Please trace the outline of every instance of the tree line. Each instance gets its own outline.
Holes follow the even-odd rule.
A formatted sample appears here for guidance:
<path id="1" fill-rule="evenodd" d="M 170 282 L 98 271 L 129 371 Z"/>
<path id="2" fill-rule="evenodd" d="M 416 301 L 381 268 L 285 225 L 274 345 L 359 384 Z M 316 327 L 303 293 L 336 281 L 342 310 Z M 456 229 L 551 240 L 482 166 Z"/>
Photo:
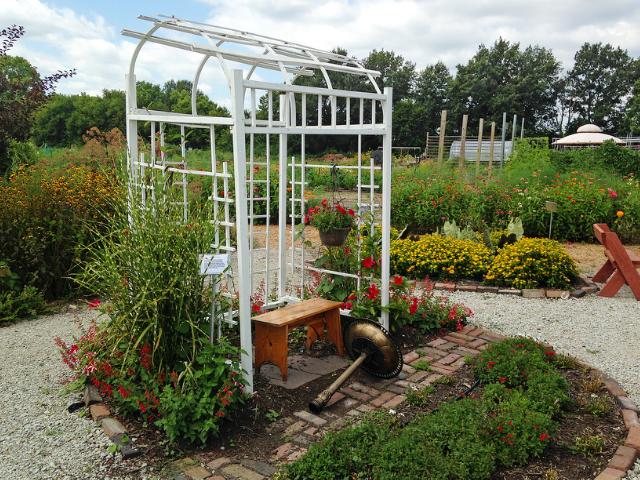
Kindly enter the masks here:
<path id="1" fill-rule="evenodd" d="M 436 135 L 440 121 L 440 110 L 449 110 L 447 134 L 459 133 L 460 118 L 466 113 L 471 119 L 469 134 L 473 134 L 479 118 L 500 123 L 503 112 L 526 119 L 527 134 L 562 135 L 585 123 L 596 123 L 606 131 L 621 134 L 640 134 L 640 62 L 622 48 L 600 43 L 585 43 L 575 54 L 573 67 L 566 71 L 550 49 L 535 45 L 523 47 L 518 43 L 499 38 L 490 46 L 480 45 L 471 59 L 451 71 L 440 61 L 418 70 L 415 63 L 392 51 L 374 49 L 363 61 L 364 67 L 382 72 L 376 80 L 380 88 L 392 85 L 394 93 L 393 141 L 395 145 L 423 146 L 426 134 Z M 4 30 L 7 44 L 0 54 L 0 83 L 9 85 L 0 94 L 0 148 L 8 137 L 23 140 L 28 136 L 39 145 L 66 146 L 80 143 L 85 132 L 92 127 L 107 130 L 125 127 L 125 96 L 122 90 L 104 90 L 102 96 L 54 94 L 52 86 L 60 79 L 73 74 L 73 70 L 61 72 L 52 80 L 48 77 L 41 78 L 36 69 L 24 59 L 7 55 L 6 51 L 24 31 Z M 142 81 L 138 83 L 138 106 L 152 109 L 191 113 L 191 81 L 171 81 L 160 85 Z M 329 149 L 354 151 L 355 140 L 344 135 L 325 139 L 315 136 L 307 139 L 307 150 L 317 152 Z M 373 90 L 367 79 L 339 72 L 329 72 L 333 88 Z M 228 116 L 229 111 L 198 91 L 197 99 L 198 113 L 205 115 Z M 208 134 L 203 131 L 190 134 L 189 143 L 194 148 L 208 145 Z M 323 77 L 317 72 L 313 77 L 299 77 L 295 83 L 303 85 L 325 86 Z M 229 145 L 228 129 L 220 129 L 217 140 L 223 149 Z M 39 92 L 35 101 L 26 104 L 21 99 L 31 91 Z M 14 122 L 16 105 L 21 106 L 19 130 Z M 330 118 L 329 99 L 325 99 L 322 115 Z M 346 116 L 345 105 L 338 105 L 338 121 Z M 266 98 L 260 100 L 260 115 L 266 115 Z M 375 148 L 375 139 L 365 138 L 365 148 Z M 174 141 L 178 132 L 169 130 L 168 134 Z M 347 54 L 346 50 L 337 47 L 334 52 Z M 140 134 L 149 135 L 142 125 Z M 296 148 L 295 137 L 291 141 L 292 148 Z M 357 108 L 350 115 L 358 116 Z"/>

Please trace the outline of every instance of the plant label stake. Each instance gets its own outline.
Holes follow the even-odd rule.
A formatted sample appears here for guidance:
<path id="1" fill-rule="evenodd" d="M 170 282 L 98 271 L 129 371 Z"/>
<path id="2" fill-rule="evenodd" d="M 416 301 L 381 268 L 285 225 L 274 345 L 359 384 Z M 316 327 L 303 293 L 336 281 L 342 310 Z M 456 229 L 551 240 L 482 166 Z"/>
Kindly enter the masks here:
<path id="1" fill-rule="evenodd" d="M 203 275 L 209 276 L 212 287 L 212 299 L 210 325 L 210 342 L 214 343 L 214 338 L 216 308 L 217 282 L 214 277 L 220 275 L 226 271 L 229 265 L 229 254 L 205 254 L 201 256 L 200 270 L 200 274 Z M 221 324 L 219 321 L 218 328 L 218 336 L 221 336 Z"/>
<path id="2" fill-rule="evenodd" d="M 353 373 L 359 367 L 371 375 L 381 378 L 391 378 L 397 376 L 402 369 L 403 359 L 399 348 L 391 338 L 386 329 L 374 322 L 358 319 L 350 323 L 347 327 L 344 334 L 344 345 L 349 355 L 354 361 L 330 386 L 309 403 L 309 409 L 314 413 L 319 413 L 337 390 Z"/>
<path id="3" fill-rule="evenodd" d="M 551 239 L 552 229 L 553 218 L 553 214 L 557 211 L 557 203 L 552 201 L 546 201 L 545 204 L 545 208 L 549 213 L 550 211 L 550 218 L 549 231 L 548 238 Z"/>

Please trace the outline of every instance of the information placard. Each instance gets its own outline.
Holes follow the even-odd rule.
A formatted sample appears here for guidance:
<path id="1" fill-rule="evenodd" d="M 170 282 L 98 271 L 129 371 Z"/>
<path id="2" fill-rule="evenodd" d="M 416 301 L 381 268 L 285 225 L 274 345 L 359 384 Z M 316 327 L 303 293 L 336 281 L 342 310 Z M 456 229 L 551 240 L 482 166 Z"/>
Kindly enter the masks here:
<path id="1" fill-rule="evenodd" d="M 201 259 L 200 268 L 200 275 L 218 275 L 224 272 L 227 268 L 229 264 L 229 254 L 204 254 Z"/>

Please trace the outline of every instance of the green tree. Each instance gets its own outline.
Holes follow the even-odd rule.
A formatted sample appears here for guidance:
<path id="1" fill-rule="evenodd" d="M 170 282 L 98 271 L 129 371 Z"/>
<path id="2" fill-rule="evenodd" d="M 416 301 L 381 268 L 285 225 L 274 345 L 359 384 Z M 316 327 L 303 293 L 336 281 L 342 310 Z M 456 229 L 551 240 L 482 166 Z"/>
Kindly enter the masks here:
<path id="1" fill-rule="evenodd" d="M 59 80 L 75 75 L 75 70 L 59 71 L 49 76 L 41 77 L 36 68 L 25 59 L 21 57 L 7 55 L 8 50 L 13 46 L 16 41 L 24 35 L 24 27 L 13 25 L 0 31 L 0 37 L 4 38 L 0 48 L 0 174 L 10 165 L 7 150 L 10 140 L 25 141 L 29 138 L 34 115 L 37 109 L 45 103 L 53 92 Z"/>
<path id="2" fill-rule="evenodd" d="M 414 85 L 416 73 L 414 63 L 404 59 L 401 55 L 383 49 L 381 50 L 374 50 L 362 61 L 366 68 L 379 71 L 381 75 L 375 79 L 381 91 L 384 87 L 393 87 L 393 94 L 394 104 L 410 96 Z"/>
<path id="3" fill-rule="evenodd" d="M 501 38 L 490 47 L 482 45 L 466 65 L 458 65 L 456 76 L 452 83 L 451 92 L 451 101 L 454 117 L 459 117 L 464 113 L 468 113 L 472 119 L 498 120 L 504 111 L 523 117 L 539 132 L 547 131 L 554 117 L 560 69 L 560 64 L 550 50 L 537 46 L 529 46 L 522 51 L 519 43 L 512 43 Z"/>
<path id="4" fill-rule="evenodd" d="M 636 135 L 640 134 L 640 80 L 637 80 L 634 85 L 631 97 L 626 106 L 624 124 L 624 131 L 628 132 L 632 135 Z"/>
<path id="5" fill-rule="evenodd" d="M 627 51 L 609 44 L 595 43 L 585 43 L 574 56 L 575 63 L 572 69 L 567 73 L 566 96 L 566 102 L 570 103 L 571 116 L 568 120 L 570 130 L 585 123 L 595 123 L 605 130 L 614 132 L 622 128 L 626 101 L 632 90 L 634 83 L 638 78 L 638 65 L 629 55 Z"/>
<path id="6" fill-rule="evenodd" d="M 450 91 L 453 78 L 446 65 L 442 62 L 437 62 L 436 64 L 425 67 L 417 76 L 413 93 L 416 104 L 415 110 L 420 110 L 420 115 L 417 121 L 421 122 L 419 126 L 424 136 L 427 132 L 434 134 L 439 126 L 440 112 L 444 109 L 450 108 Z"/>

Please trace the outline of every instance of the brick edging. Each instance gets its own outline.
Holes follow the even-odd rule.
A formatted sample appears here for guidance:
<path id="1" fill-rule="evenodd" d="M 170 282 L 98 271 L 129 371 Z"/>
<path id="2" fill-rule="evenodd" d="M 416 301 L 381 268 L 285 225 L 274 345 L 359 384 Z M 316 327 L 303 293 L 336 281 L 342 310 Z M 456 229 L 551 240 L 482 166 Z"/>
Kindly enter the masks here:
<path id="1" fill-rule="evenodd" d="M 523 289 L 505 288 L 467 281 L 453 282 L 446 281 L 442 282 L 415 281 L 415 286 L 424 288 L 433 286 L 434 289 L 451 292 L 455 291 L 487 293 L 502 294 L 521 296 L 525 298 L 550 298 L 557 299 L 580 298 L 598 291 L 599 287 L 586 274 L 579 274 L 580 285 L 576 286 L 573 290 L 567 290 L 544 288 Z"/>
<path id="2" fill-rule="evenodd" d="M 143 452 L 137 449 L 131 442 L 131 440 L 123 441 L 127 435 L 126 428 L 116 418 L 112 416 L 110 410 L 103 402 L 98 390 L 92 385 L 86 385 L 84 393 L 84 402 L 90 413 L 92 418 L 95 422 L 99 423 L 107 437 L 118 447 L 123 459 L 133 458 L 142 454 Z"/>
<path id="3" fill-rule="evenodd" d="M 623 445 L 619 446 L 614 455 L 609 461 L 607 466 L 594 480 L 619 480 L 625 478 L 627 471 L 633 468 L 636 458 L 640 457 L 640 423 L 638 417 L 639 409 L 635 404 L 627 395 L 625 391 L 617 381 L 599 371 L 593 367 L 589 366 L 592 370 L 600 373 L 604 381 L 605 386 L 610 394 L 614 397 L 621 410 L 627 435 Z"/>

